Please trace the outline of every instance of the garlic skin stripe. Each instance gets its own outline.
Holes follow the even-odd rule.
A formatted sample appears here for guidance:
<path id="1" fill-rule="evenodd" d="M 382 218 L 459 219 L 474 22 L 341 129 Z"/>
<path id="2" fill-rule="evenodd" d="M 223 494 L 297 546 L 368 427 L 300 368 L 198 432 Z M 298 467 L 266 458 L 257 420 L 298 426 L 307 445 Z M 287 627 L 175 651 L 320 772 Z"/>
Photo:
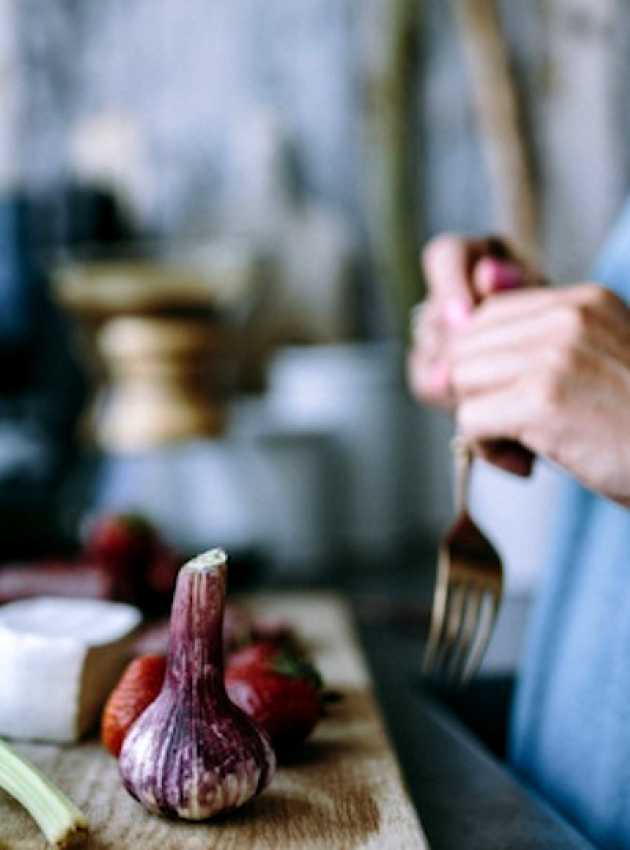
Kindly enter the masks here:
<path id="1" fill-rule="evenodd" d="M 190 820 L 203 820 L 224 811 L 237 808 L 266 787 L 274 774 L 276 759 L 268 738 L 244 713 L 229 701 L 224 688 L 222 632 L 228 558 L 222 550 L 213 549 L 188 562 L 179 571 L 172 607 L 167 668 L 163 688 L 156 699 L 135 722 L 126 736 L 119 759 L 120 772 L 126 788 L 143 806 L 153 813 Z"/>

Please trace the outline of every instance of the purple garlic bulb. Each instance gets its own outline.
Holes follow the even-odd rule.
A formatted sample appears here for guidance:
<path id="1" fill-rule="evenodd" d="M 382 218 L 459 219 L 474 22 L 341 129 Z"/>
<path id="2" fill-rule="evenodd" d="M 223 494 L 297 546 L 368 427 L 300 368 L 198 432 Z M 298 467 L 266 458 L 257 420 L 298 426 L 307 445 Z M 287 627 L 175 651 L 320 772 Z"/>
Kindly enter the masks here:
<path id="1" fill-rule="evenodd" d="M 119 760 L 120 773 L 126 788 L 144 807 L 153 813 L 190 820 L 202 820 L 240 806 L 267 787 L 275 770 L 275 756 L 266 734 L 227 698 L 224 683 L 222 633 L 226 583 L 226 553 L 214 548 L 186 563 L 179 571 L 172 607 L 166 675 L 161 692 L 133 724 L 124 741 Z"/>

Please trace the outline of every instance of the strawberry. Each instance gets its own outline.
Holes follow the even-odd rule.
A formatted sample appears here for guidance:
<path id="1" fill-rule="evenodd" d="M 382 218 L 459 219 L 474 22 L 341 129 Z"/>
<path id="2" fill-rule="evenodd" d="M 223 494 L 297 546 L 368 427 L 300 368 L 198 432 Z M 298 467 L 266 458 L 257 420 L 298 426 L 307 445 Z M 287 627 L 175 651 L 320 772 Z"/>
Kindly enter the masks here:
<path id="1" fill-rule="evenodd" d="M 161 655 L 145 655 L 135 659 L 127 666 L 118 683 L 110 695 L 103 711 L 101 722 L 101 740 L 106 749 L 113 755 L 118 757 L 125 737 L 130 727 L 140 715 L 155 699 L 161 690 L 166 668 L 166 658 Z"/>
<path id="2" fill-rule="evenodd" d="M 282 649 L 272 643 L 258 643 L 247 647 L 234 654 L 228 664 L 225 676 L 226 688 L 229 698 L 267 732 L 278 754 L 286 756 L 305 740 L 322 715 L 321 680 L 315 668 L 296 655 Z"/>
<path id="3" fill-rule="evenodd" d="M 144 560 L 151 556 L 157 536 L 156 532 L 151 524 L 140 515 L 130 514 L 110 514 L 97 518 L 92 524 L 88 531 L 85 547 L 86 554 L 104 563 L 117 563 L 121 562 L 130 563 Z"/>
<path id="4" fill-rule="evenodd" d="M 139 514 L 105 514 L 92 522 L 85 540 L 84 555 L 107 570 L 113 582 L 113 596 L 119 600 L 132 602 L 153 613 L 161 613 L 172 596 L 180 560 L 174 550 L 164 543 L 154 526 Z"/>

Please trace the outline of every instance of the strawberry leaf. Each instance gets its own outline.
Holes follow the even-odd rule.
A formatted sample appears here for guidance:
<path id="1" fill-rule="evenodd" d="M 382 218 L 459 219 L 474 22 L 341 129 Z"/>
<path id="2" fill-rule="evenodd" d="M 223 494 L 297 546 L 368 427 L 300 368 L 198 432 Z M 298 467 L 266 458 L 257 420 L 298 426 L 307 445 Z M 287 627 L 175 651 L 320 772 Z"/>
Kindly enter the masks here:
<path id="1" fill-rule="evenodd" d="M 302 679 L 308 681 L 318 690 L 323 689 L 323 681 L 321 676 L 317 670 L 313 665 L 306 661 L 286 652 L 280 652 L 273 661 L 271 667 L 274 671 L 292 678 Z"/>

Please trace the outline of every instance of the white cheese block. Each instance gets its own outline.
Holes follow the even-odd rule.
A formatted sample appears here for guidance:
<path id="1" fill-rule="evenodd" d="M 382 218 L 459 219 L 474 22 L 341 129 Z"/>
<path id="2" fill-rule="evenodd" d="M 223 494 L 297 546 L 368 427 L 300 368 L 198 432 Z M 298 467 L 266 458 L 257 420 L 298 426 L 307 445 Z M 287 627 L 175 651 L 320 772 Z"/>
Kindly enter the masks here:
<path id="1" fill-rule="evenodd" d="M 104 702 L 117 680 L 127 658 L 130 637 L 142 619 L 139 610 L 129 605 L 99 600 L 36 597 L 0 606 L 0 736 L 60 742 L 74 742 L 95 725 Z"/>

